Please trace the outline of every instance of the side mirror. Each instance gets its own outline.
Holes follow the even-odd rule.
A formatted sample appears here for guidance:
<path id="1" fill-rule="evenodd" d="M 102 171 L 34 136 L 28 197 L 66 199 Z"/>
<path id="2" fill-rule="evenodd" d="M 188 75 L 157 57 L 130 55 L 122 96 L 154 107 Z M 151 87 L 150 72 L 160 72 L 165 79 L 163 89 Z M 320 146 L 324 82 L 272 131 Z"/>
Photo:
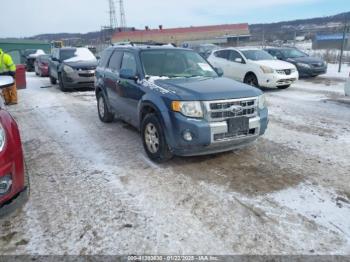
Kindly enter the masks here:
<path id="1" fill-rule="evenodd" d="M 4 88 L 12 86 L 14 83 L 14 78 L 11 76 L 0 76 L 0 88 Z"/>
<path id="2" fill-rule="evenodd" d="M 139 78 L 138 77 L 133 71 L 134 70 L 128 69 L 121 69 L 120 72 L 120 78 L 132 80 L 136 80 L 135 81 Z"/>
<path id="3" fill-rule="evenodd" d="M 235 58 L 234 62 L 241 63 L 243 63 L 243 59 L 241 58 Z"/>
<path id="4" fill-rule="evenodd" d="M 59 62 L 59 60 L 55 57 L 51 57 L 51 60 L 54 61 Z"/>
<path id="5" fill-rule="evenodd" d="M 221 77 L 225 74 L 224 73 L 223 70 L 220 68 L 215 68 L 215 70 L 220 78 Z"/>

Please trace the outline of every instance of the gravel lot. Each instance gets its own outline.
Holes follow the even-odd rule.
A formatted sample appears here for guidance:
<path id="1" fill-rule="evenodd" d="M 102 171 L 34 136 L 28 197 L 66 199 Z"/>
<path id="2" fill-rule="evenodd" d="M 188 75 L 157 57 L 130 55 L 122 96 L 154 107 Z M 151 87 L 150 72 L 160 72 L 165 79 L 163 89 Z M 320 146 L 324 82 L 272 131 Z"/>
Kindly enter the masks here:
<path id="1" fill-rule="evenodd" d="M 204 157 L 176 158 L 165 165 L 156 165 L 146 158 L 139 135 L 135 129 L 120 121 L 109 124 L 102 124 L 97 117 L 95 96 L 92 91 L 63 93 L 55 86 L 50 87 L 48 79 L 28 74 L 28 88 L 19 92 L 21 104 L 8 108 L 20 125 L 27 165 L 31 183 L 31 194 L 29 202 L 14 215 L 0 221 L 0 254 L 277 254 L 350 254 L 350 101 L 343 98 L 343 80 L 324 77 L 308 80 L 301 80 L 288 90 L 266 90 L 270 112 L 270 123 L 267 133 L 254 144 L 243 150 Z"/>

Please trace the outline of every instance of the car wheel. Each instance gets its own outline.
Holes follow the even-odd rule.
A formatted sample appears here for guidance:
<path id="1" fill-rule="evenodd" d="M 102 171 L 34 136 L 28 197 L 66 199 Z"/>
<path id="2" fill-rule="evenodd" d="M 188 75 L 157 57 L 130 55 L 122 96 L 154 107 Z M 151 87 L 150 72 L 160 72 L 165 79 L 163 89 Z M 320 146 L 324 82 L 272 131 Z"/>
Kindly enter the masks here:
<path id="1" fill-rule="evenodd" d="M 256 76 L 253 74 L 249 74 L 245 77 L 244 82 L 244 83 L 249 85 L 252 86 L 260 88 L 259 87 L 258 80 Z"/>
<path id="2" fill-rule="evenodd" d="M 67 90 L 64 83 L 62 76 L 62 74 L 59 74 L 58 78 L 59 76 L 59 86 L 62 92 L 66 92 Z"/>
<path id="3" fill-rule="evenodd" d="M 53 77 L 50 75 L 50 82 L 52 85 L 56 85 L 57 84 L 57 80 Z"/>
<path id="4" fill-rule="evenodd" d="M 145 150 L 149 158 L 153 161 L 158 163 L 162 163 L 167 161 L 171 159 L 173 155 L 170 151 L 166 140 L 162 126 L 159 119 L 156 114 L 149 114 L 144 117 L 141 127 L 141 132 L 143 144 Z"/>
<path id="5" fill-rule="evenodd" d="M 114 114 L 111 112 L 109 110 L 106 99 L 102 92 L 99 92 L 97 96 L 97 104 L 98 114 L 101 121 L 105 123 L 109 123 L 113 121 L 114 119 Z"/>
<path id="6" fill-rule="evenodd" d="M 282 86 L 278 86 L 278 89 L 286 89 L 290 87 L 290 85 L 286 85 Z"/>

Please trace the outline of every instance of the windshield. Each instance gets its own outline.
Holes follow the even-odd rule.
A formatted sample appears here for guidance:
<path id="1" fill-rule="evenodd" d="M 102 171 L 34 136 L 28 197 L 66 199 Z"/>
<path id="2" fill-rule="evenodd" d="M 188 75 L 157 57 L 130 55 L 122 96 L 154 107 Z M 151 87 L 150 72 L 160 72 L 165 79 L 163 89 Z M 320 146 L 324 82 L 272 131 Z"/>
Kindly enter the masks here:
<path id="1" fill-rule="evenodd" d="M 284 56 L 284 57 L 289 58 L 293 58 L 304 57 L 308 56 L 308 55 L 296 49 L 282 49 L 284 50 L 280 50 Z"/>
<path id="2" fill-rule="evenodd" d="M 274 60 L 274 57 L 270 55 L 270 54 L 265 51 L 261 50 L 244 50 L 242 51 L 241 51 L 247 59 L 255 61 L 266 60 Z"/>
<path id="3" fill-rule="evenodd" d="M 96 57 L 93 54 L 88 48 L 75 48 L 77 49 L 73 49 L 61 50 L 61 59 L 66 62 L 71 62 L 90 61 L 97 61 Z"/>
<path id="4" fill-rule="evenodd" d="M 210 65 L 198 54 L 192 51 L 186 50 L 149 50 L 141 52 L 141 60 L 144 70 L 146 76 L 173 77 L 195 77 L 199 76 L 210 77 L 217 77 L 218 75 Z"/>

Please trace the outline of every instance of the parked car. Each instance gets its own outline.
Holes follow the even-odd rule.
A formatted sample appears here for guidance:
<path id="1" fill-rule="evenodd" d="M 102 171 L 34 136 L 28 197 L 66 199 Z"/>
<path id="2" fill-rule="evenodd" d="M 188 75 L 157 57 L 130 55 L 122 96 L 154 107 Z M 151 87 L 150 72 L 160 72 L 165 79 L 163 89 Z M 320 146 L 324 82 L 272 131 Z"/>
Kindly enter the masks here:
<path id="1" fill-rule="evenodd" d="M 28 197 L 28 190 L 25 177 L 24 160 L 20 135 L 17 124 L 11 116 L 4 108 L 2 99 L 1 99 L 0 104 L 0 217 L 1 217 L 13 211 L 24 203 Z M 6 76 L 0 76 L 0 88 L 4 88 L 12 85 L 14 81 L 12 77 Z"/>
<path id="2" fill-rule="evenodd" d="M 43 77 L 45 77 L 49 76 L 49 66 L 50 56 L 48 55 L 40 55 L 35 59 L 34 66 L 36 75 Z"/>
<path id="3" fill-rule="evenodd" d="M 213 50 L 218 49 L 219 49 L 219 46 L 212 44 L 204 44 L 192 45 L 184 44 L 189 46 L 185 46 L 183 47 L 190 48 L 200 54 L 203 58 L 207 59 L 210 55 Z"/>
<path id="4" fill-rule="evenodd" d="M 350 74 L 349 72 L 349 76 L 345 84 L 345 89 L 344 87 L 345 95 L 346 96 L 350 96 Z"/>
<path id="5" fill-rule="evenodd" d="M 97 59 L 91 52 L 88 48 L 72 48 L 66 47 L 64 48 L 54 49 L 49 63 L 49 73 L 50 79 L 52 84 L 56 84 L 58 79 L 60 88 L 63 91 L 67 91 L 68 89 L 83 88 L 94 88 L 95 72 L 97 64 Z"/>
<path id="6" fill-rule="evenodd" d="M 293 64 L 297 67 L 300 77 L 314 77 L 323 74 L 327 73 L 327 63 L 321 59 L 316 57 L 312 57 L 305 53 L 295 48 L 266 48 L 265 50 L 275 57 L 280 60 L 289 62 Z"/>
<path id="7" fill-rule="evenodd" d="M 43 50 L 39 49 L 28 49 L 24 51 L 24 56 L 26 68 L 27 72 L 33 72 L 34 70 L 34 63 L 37 57 L 41 55 L 44 55 L 45 53 Z"/>
<path id="8" fill-rule="evenodd" d="M 214 68 L 203 58 L 197 53 L 188 49 L 166 47 L 134 46 L 116 46 L 105 49 L 96 71 L 96 94 L 99 119 L 104 122 L 110 122 L 117 116 L 140 130 L 144 148 L 150 159 L 157 162 L 163 162 L 170 159 L 174 155 L 186 156 L 210 154 L 232 150 L 246 145 L 254 141 L 265 132 L 268 122 L 268 111 L 263 93 L 256 88 L 222 77 L 222 71 Z"/>
<path id="9" fill-rule="evenodd" d="M 227 49 L 214 50 L 207 60 L 216 67 L 222 68 L 225 76 L 256 87 L 268 87 L 284 89 L 287 88 L 299 78 L 298 73 L 294 65 L 286 62 L 280 61 L 274 58 L 269 54 L 261 49 L 253 48 L 227 48 Z"/>

